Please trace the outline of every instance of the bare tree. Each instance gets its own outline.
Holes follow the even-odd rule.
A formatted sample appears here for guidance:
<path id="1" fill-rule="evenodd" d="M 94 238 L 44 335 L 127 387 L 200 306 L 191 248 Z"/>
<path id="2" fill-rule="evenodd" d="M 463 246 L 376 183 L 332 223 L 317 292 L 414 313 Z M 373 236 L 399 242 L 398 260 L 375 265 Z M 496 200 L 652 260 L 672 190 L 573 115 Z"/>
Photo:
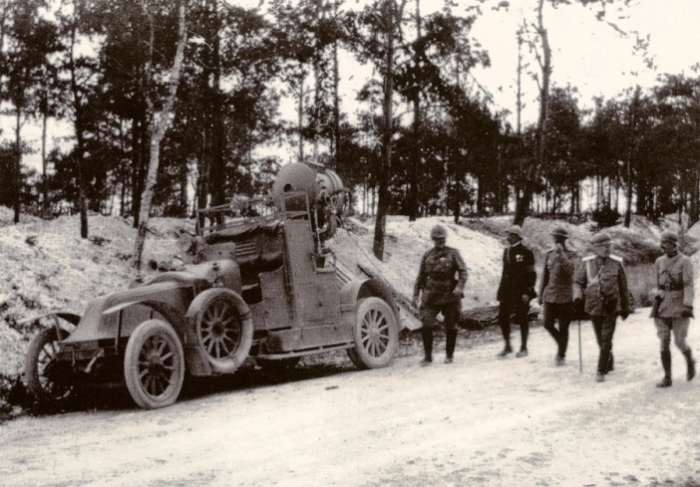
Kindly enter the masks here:
<path id="1" fill-rule="evenodd" d="M 137 237 L 135 243 L 133 262 L 136 269 L 140 274 L 142 257 L 150 214 L 152 200 L 157 177 L 161 142 L 172 121 L 173 109 L 182 67 L 187 36 L 186 25 L 186 7 L 184 1 L 179 4 L 179 18 L 178 41 L 176 52 L 170 72 L 168 83 L 168 94 L 160 110 L 158 110 L 154 99 L 157 95 L 151 90 L 146 90 L 146 99 L 151 117 L 149 125 L 150 145 L 150 157 L 145 188 L 142 199 Z M 154 45 L 154 32 L 153 17 L 144 3 L 143 5 L 144 11 L 150 23 L 149 58 L 146 68 L 148 80 L 152 81 L 154 77 L 153 55 Z"/>
<path id="2" fill-rule="evenodd" d="M 548 115 L 549 94 L 552 69 L 551 59 L 552 55 L 547 29 L 545 27 L 543 17 L 543 9 L 545 0 L 538 0 L 537 9 L 537 22 L 534 27 L 542 51 L 537 50 L 536 46 L 532 44 L 539 65 L 541 78 L 537 76 L 536 78 L 538 85 L 540 110 L 538 120 L 536 136 L 536 147 L 535 162 L 529 165 L 523 191 L 522 197 L 518 199 L 513 224 L 522 225 L 524 221 L 532 200 L 533 193 L 545 167 L 546 147 L 546 130 Z"/>

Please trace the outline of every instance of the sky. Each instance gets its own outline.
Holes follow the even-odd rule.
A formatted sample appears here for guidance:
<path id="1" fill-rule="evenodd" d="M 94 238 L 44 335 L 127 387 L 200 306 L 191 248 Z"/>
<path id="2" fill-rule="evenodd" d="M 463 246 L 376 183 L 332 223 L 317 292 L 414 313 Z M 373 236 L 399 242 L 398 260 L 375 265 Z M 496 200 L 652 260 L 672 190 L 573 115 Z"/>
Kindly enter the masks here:
<path id="1" fill-rule="evenodd" d="M 576 5 L 562 6 L 556 9 L 547 4 L 544 11 L 544 23 L 548 30 L 553 53 L 552 83 L 556 86 L 570 85 L 578 89 L 580 108 L 591 108 L 593 97 L 615 98 L 625 89 L 639 84 L 643 87 L 652 87 L 658 74 L 666 73 L 694 75 L 689 67 L 700 61 L 697 51 L 700 41 L 700 30 L 694 27 L 695 19 L 700 18 L 700 0 L 634 0 L 633 5 L 618 12 L 616 7 L 607 11 L 606 20 L 613 21 L 624 31 L 636 31 L 643 37 L 650 36 L 649 52 L 657 68 L 653 70 L 646 67 L 641 57 L 633 54 L 635 35 L 624 36 L 605 23 L 596 20 L 595 11 Z M 492 65 L 487 68 L 475 68 L 472 73 L 474 80 L 493 96 L 491 107 L 494 111 L 509 110 L 511 123 L 515 125 L 517 50 L 516 31 L 523 18 L 534 21 L 535 0 L 511 0 L 508 11 L 493 11 L 485 5 L 471 33 L 489 53 Z M 355 101 L 356 94 L 371 73 L 371 68 L 359 66 L 350 54 L 340 60 L 342 109 L 352 114 L 358 107 Z M 523 78 L 523 99 L 525 106 L 522 115 L 523 124 L 534 123 L 537 117 L 537 85 L 526 74 Z M 21 134 L 38 152 L 24 157 L 24 163 L 39 168 L 40 131 L 37 124 L 26 124 Z M 424 16 L 442 7 L 443 0 L 421 0 L 421 11 Z M 50 140 L 70 133 L 70 127 L 54 122 L 50 124 Z M 9 117 L 0 117 L 3 138 L 12 138 L 13 122 Z M 288 101 L 281 106 L 282 116 L 295 121 L 294 102 Z M 455 14 L 464 13 L 467 5 L 476 1 L 457 0 L 457 7 L 452 9 Z M 237 0 L 247 7 L 265 6 L 265 0 Z M 536 67 L 534 56 L 524 50 L 524 63 L 530 63 L 529 71 Z M 294 148 L 289 148 L 280 156 L 286 160 L 293 158 Z M 367 0 L 348 0 L 347 5 L 358 7 Z M 408 0 L 407 9 L 413 10 L 416 0 Z"/>
<path id="2" fill-rule="evenodd" d="M 625 89 L 639 84 L 644 87 L 652 87 L 658 74 L 686 72 L 691 75 L 690 67 L 700 61 L 696 48 L 700 43 L 700 31 L 694 25 L 694 19 L 700 18 L 700 0 L 637 0 L 634 5 L 619 12 L 615 9 L 609 8 L 605 18 L 629 33 L 626 37 L 606 23 L 596 20 L 595 10 L 577 5 L 562 6 L 556 9 L 547 3 L 543 15 L 553 52 L 553 66 L 552 81 L 555 86 L 570 85 L 578 89 L 581 107 L 591 107 L 593 97 L 614 98 Z M 486 6 L 482 7 L 482 14 L 475 23 L 471 34 L 489 54 L 492 66 L 485 68 L 475 68 L 472 73 L 475 80 L 487 91 L 493 95 L 493 110 L 511 110 L 514 123 L 516 102 L 518 50 L 516 32 L 523 18 L 531 24 L 535 19 L 534 9 L 537 0 L 511 0 L 507 11 L 494 11 Z M 534 123 L 537 118 L 537 84 L 525 73 L 522 82 L 524 107 L 522 123 Z M 646 66 L 641 56 L 633 53 L 636 37 L 634 31 L 644 38 L 649 35 L 649 53 L 657 67 L 652 71 Z M 421 11 L 424 16 L 442 7 L 442 0 L 421 0 Z M 352 84 L 348 82 L 345 90 L 345 103 L 352 106 L 352 95 L 359 87 L 359 81 Z M 523 63 L 530 65 L 525 70 L 536 70 L 536 59 L 525 47 Z M 476 1 L 457 0 L 458 6 L 452 10 L 456 14 L 463 13 L 467 5 Z M 408 9 L 413 10 L 415 1 L 409 0 Z M 353 66 L 354 60 L 346 59 L 346 64 Z M 358 72 L 354 66 L 349 72 Z"/>

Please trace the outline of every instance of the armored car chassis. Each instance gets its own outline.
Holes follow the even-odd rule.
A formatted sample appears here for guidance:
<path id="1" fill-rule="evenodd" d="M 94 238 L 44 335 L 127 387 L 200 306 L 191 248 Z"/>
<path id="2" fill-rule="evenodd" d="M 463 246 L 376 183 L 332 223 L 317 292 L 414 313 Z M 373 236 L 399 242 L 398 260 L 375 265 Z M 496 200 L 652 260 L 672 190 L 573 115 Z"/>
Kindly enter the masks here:
<path id="1" fill-rule="evenodd" d="M 259 210 L 229 204 L 200 211 L 196 234 L 181 233 L 178 243 L 185 270 L 161 273 L 145 284 L 90 301 L 82 316 L 58 312 L 35 319 L 52 319 L 54 324 L 40 332 L 30 344 L 25 366 L 26 385 L 40 404 L 59 405 L 71 399 L 78 386 L 91 383 L 125 384 L 136 405 L 149 410 L 170 405 L 178 399 L 186 374 L 197 377 L 234 373 L 248 358 L 254 358 L 261 367 L 292 368 L 305 355 L 345 349 L 353 363 L 360 369 L 387 366 L 398 348 L 399 311 L 392 291 L 378 279 L 356 279 L 338 265 L 333 253 L 324 248 L 323 241 L 334 233 L 339 203 L 343 195 L 340 181 L 333 171 L 319 171 L 300 163 L 284 167 L 274 185 L 272 198 L 254 201 Z"/>

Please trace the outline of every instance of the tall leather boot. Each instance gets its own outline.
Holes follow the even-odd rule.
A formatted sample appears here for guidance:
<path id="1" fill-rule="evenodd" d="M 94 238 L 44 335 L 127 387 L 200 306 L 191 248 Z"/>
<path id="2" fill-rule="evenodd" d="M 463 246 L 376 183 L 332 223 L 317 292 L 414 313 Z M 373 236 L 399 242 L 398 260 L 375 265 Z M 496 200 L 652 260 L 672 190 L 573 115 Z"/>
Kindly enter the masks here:
<path id="1" fill-rule="evenodd" d="M 424 352 L 424 358 L 422 364 L 426 365 L 432 362 L 433 335 L 433 330 L 430 328 L 423 327 L 421 331 L 423 340 Z"/>
<path id="2" fill-rule="evenodd" d="M 692 351 L 693 350 L 689 349 L 683 352 L 686 359 L 687 365 L 687 381 L 691 381 L 694 378 L 696 370 L 695 369 L 695 361 L 692 355 Z"/>
<path id="3" fill-rule="evenodd" d="M 611 351 L 606 369 L 606 373 L 613 371 L 614 371 L 614 357 L 612 352 Z"/>
<path id="4" fill-rule="evenodd" d="M 668 351 L 661 351 L 661 360 L 664 371 L 664 377 L 656 386 L 660 388 L 664 388 L 672 386 L 671 369 L 671 354 L 670 350 Z"/>
<path id="5" fill-rule="evenodd" d="M 446 356 L 445 363 L 452 363 L 453 359 L 454 350 L 455 350 L 457 334 L 457 330 L 446 330 Z"/>

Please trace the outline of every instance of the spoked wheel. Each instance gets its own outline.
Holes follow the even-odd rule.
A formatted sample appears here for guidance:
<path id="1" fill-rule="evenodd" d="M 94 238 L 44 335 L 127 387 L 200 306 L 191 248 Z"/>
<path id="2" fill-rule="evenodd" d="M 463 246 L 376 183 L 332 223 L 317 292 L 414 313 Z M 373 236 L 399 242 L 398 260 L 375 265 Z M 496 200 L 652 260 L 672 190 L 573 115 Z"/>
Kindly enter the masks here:
<path id="1" fill-rule="evenodd" d="M 59 349 L 59 342 L 67 338 L 69 334 L 63 330 L 58 331 L 54 327 L 43 330 L 32 339 L 25 361 L 25 376 L 28 388 L 40 405 L 45 406 L 58 407 L 66 405 L 73 396 L 74 388 L 73 376 L 69 363 L 60 363 L 56 361 L 56 356 Z"/>
<path id="2" fill-rule="evenodd" d="M 239 306 L 237 295 L 228 289 L 219 288 L 203 291 L 193 302 L 189 309 L 195 310 L 194 317 L 198 339 L 208 358 L 210 364 L 215 372 L 224 373 L 232 373 L 240 366 L 247 357 L 252 343 L 253 327 L 250 317 L 243 320 Z"/>
<path id="3" fill-rule="evenodd" d="M 394 313 L 386 302 L 375 296 L 358 301 L 355 329 L 352 331 L 355 344 L 354 348 L 348 349 L 348 354 L 350 358 L 357 367 L 362 369 L 375 368 L 386 366 L 392 359 L 397 351 L 398 343 L 398 325 Z"/>
<path id="4" fill-rule="evenodd" d="M 177 400 L 182 388 L 185 373 L 184 352 L 179 338 L 171 326 L 165 322 L 157 319 L 153 319 L 141 323 L 130 336 L 125 352 L 124 367 L 124 375 L 127 387 L 135 403 L 140 407 L 146 409 L 153 409 L 171 405 Z"/>

